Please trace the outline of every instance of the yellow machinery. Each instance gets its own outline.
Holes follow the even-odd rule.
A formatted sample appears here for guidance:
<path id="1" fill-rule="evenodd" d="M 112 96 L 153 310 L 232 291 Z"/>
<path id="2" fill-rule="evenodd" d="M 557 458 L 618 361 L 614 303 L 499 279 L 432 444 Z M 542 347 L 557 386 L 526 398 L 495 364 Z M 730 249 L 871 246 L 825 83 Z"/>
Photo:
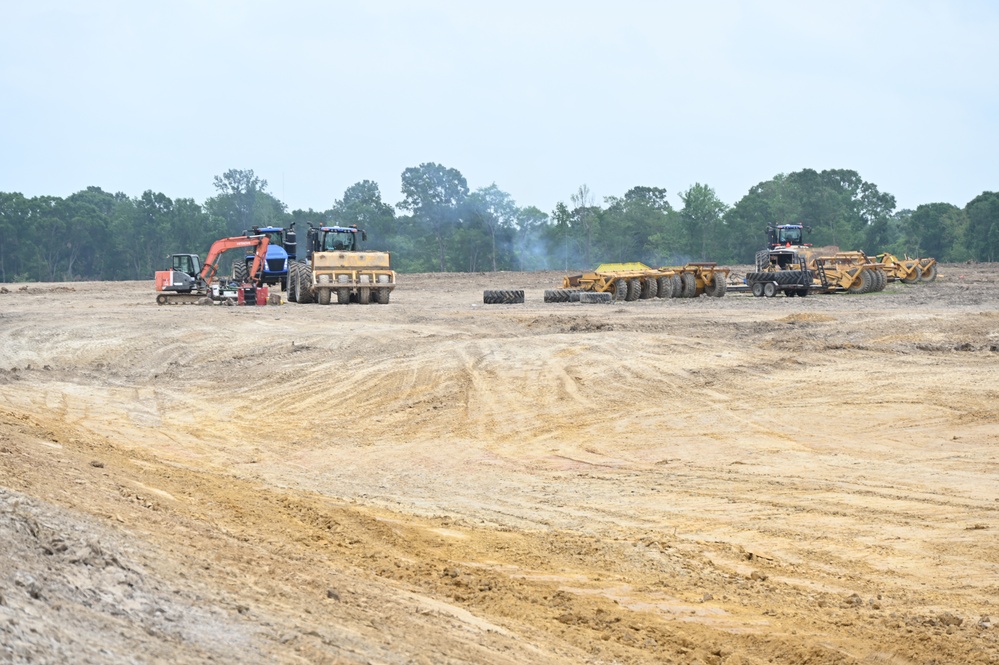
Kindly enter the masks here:
<path id="1" fill-rule="evenodd" d="M 592 272 L 569 276 L 563 279 L 562 289 L 546 291 L 545 302 L 560 302 L 569 301 L 574 291 L 584 291 L 610 293 L 614 300 L 634 301 L 641 299 L 680 297 L 692 298 L 702 294 L 717 297 L 723 296 L 727 289 L 727 280 L 730 269 L 718 267 L 715 263 L 689 263 L 683 266 L 653 268 L 639 262 L 601 264 Z"/>

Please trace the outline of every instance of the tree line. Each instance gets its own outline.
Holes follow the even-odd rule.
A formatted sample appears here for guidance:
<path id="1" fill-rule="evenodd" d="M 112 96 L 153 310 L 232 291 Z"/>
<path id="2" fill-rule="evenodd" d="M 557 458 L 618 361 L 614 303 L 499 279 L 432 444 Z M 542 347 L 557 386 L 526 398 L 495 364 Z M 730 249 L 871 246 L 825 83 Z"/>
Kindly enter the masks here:
<path id="1" fill-rule="evenodd" d="M 710 186 L 697 183 L 678 193 L 679 206 L 673 207 L 664 188 L 639 186 L 599 202 L 585 184 L 547 213 L 534 206 L 522 207 L 495 184 L 471 191 L 460 171 L 431 162 L 405 169 L 401 176 L 402 201 L 395 207 L 384 202 L 377 184 L 366 179 L 350 186 L 329 210 L 289 210 L 251 170 L 232 169 L 214 178 L 216 194 L 202 203 L 149 190 L 136 198 L 91 187 L 64 198 L 0 192 L 0 281 L 149 280 L 171 253 L 205 253 L 214 240 L 257 226 L 294 226 L 301 234 L 311 224 L 356 225 L 369 233 L 367 248 L 393 251 L 394 266 L 401 272 L 476 272 L 506 270 L 585 269 L 606 262 L 640 261 L 655 266 L 707 260 L 730 265 L 751 263 L 768 225 L 798 223 L 809 226 L 812 245 L 935 258 L 943 262 L 999 260 L 999 192 L 984 192 L 961 207 L 947 203 L 929 203 L 897 211 L 895 198 L 850 170 L 805 170 L 778 175 L 753 187 L 733 206 L 722 202 Z"/>

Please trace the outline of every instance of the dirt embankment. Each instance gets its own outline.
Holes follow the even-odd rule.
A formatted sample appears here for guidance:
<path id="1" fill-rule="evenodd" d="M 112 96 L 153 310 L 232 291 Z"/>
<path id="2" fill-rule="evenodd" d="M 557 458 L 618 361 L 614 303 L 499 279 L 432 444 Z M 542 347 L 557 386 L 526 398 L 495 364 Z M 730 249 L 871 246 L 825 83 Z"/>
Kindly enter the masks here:
<path id="1" fill-rule="evenodd" d="M 764 299 L 740 296 L 595 305 L 542 303 L 542 291 L 559 285 L 560 272 L 403 276 L 388 306 L 156 307 L 149 283 L 6 286 L 0 300 L 0 659 L 21 662 L 726 663 L 998 663 L 999 539 L 999 295 L 995 265 L 947 265 L 933 284 L 891 285 L 881 293 Z M 525 305 L 484 306 L 480 295 L 487 288 L 526 289 Z"/>

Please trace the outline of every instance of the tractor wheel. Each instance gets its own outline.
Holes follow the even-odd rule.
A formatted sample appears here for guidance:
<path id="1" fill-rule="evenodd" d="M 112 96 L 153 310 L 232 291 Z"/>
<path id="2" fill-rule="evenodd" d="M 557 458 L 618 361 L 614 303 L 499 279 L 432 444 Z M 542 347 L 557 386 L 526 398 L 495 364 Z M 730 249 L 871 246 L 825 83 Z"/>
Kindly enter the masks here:
<path id="1" fill-rule="evenodd" d="M 671 278 L 673 284 L 672 293 L 671 297 L 675 298 L 679 298 L 683 297 L 683 283 L 681 277 L 679 273 L 674 273 Z"/>
<path id="2" fill-rule="evenodd" d="M 370 287 L 359 287 L 357 292 L 358 296 L 358 303 L 361 304 L 366 305 L 370 303 L 370 295 L 371 291 Z"/>
<path id="3" fill-rule="evenodd" d="M 331 289 L 327 288 L 318 289 L 317 300 L 320 305 L 329 305 L 331 301 Z"/>
<path id="4" fill-rule="evenodd" d="M 907 273 L 905 277 L 900 278 L 900 281 L 905 284 L 913 284 L 919 282 L 922 278 L 923 271 L 920 265 L 917 264 L 912 267 L 911 271 Z"/>
<path id="5" fill-rule="evenodd" d="M 285 289 L 288 302 L 297 302 L 298 264 L 293 262 L 289 266 Z"/>
<path id="6" fill-rule="evenodd" d="M 554 289 L 552 290 L 545 290 L 544 295 L 544 302 L 549 303 L 553 303 L 570 302 L 570 290 L 564 289 Z"/>
<path id="7" fill-rule="evenodd" d="M 232 274 L 233 280 L 241 284 L 245 283 L 248 278 L 248 273 L 245 261 L 241 260 L 238 260 L 232 264 Z"/>
<path id="8" fill-rule="evenodd" d="M 385 287 L 376 289 L 376 298 L 378 304 L 388 304 L 390 299 L 391 289 Z"/>
<path id="9" fill-rule="evenodd" d="M 297 297 L 297 302 L 305 304 L 313 302 L 313 297 L 310 268 L 301 264 L 298 271 L 298 276 L 296 289 Z"/>
<path id="10" fill-rule="evenodd" d="M 764 282 L 763 285 L 763 295 L 768 298 L 771 298 L 775 296 L 777 292 L 777 285 L 773 282 Z"/>
<path id="11" fill-rule="evenodd" d="M 751 291 L 754 297 L 763 297 L 764 286 L 763 282 L 753 282 L 751 285 Z"/>
<path id="12" fill-rule="evenodd" d="M 851 293 L 859 294 L 868 292 L 870 290 L 871 282 L 871 278 L 867 270 L 861 270 L 856 275 L 854 280 L 850 285 L 847 290 Z"/>
<path id="13" fill-rule="evenodd" d="M 786 289 L 785 288 L 784 293 L 786 297 L 796 297 L 798 292 L 797 289 Z"/>
<path id="14" fill-rule="evenodd" d="M 673 284 L 671 276 L 661 276 L 657 278 L 657 297 L 662 298 L 671 298 L 673 294 Z"/>
<path id="15" fill-rule="evenodd" d="M 922 268 L 921 281 L 932 282 L 937 278 L 937 264 L 932 264 Z"/>
<path id="16" fill-rule="evenodd" d="M 796 292 L 798 297 L 805 297 L 809 294 L 809 290 L 806 286 L 805 288 L 798 289 Z"/>
<path id="17" fill-rule="evenodd" d="M 681 273 L 682 294 L 681 297 L 686 298 L 696 298 L 696 276 L 692 273 Z"/>
<path id="18" fill-rule="evenodd" d="M 879 286 L 878 291 L 883 291 L 886 287 L 888 283 L 888 276 L 886 272 L 882 269 L 878 269 L 877 271 L 879 279 Z"/>
<path id="19" fill-rule="evenodd" d="M 337 299 L 337 303 L 343 305 L 349 304 L 350 300 L 351 292 L 349 288 L 337 288 L 336 291 Z"/>
<path id="20" fill-rule="evenodd" d="M 627 294 L 625 300 L 631 302 L 639 299 L 641 294 L 642 287 L 641 284 L 641 280 L 636 278 L 627 280 Z"/>
<path id="21" fill-rule="evenodd" d="M 641 280 L 641 288 L 640 299 L 648 299 L 655 298 L 658 293 L 658 283 L 657 278 L 651 277 L 646 277 Z"/>
<path id="22" fill-rule="evenodd" d="M 722 273 L 717 272 L 712 274 L 712 278 L 706 291 L 707 295 L 713 297 L 723 297 L 727 290 L 726 276 Z"/>
<path id="23" fill-rule="evenodd" d="M 617 301 L 620 300 L 626 300 L 628 293 L 628 284 L 627 280 L 621 279 L 616 279 L 613 284 L 613 300 Z"/>

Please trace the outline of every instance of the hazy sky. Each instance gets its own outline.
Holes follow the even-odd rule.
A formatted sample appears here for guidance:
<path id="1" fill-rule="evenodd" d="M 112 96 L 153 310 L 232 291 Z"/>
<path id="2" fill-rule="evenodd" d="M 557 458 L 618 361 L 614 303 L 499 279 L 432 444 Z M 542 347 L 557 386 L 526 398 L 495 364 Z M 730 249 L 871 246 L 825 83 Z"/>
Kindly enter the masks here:
<path id="1" fill-rule="evenodd" d="M 472 190 L 495 183 L 522 206 L 535 205 L 547 212 L 586 183 L 599 201 L 639 185 L 665 187 L 678 207 L 678 193 L 696 182 L 711 185 L 724 202 L 733 204 L 755 184 L 801 168 L 849 168 L 898 198 L 899 208 L 943 200 L 961 206 L 984 190 L 999 191 L 999 3 L 988 1 L 927 2 L 912 0 L 803 2 L 799 0 L 643 1 L 304 0 L 0 0 L 0 191 L 65 196 L 91 185 L 137 197 L 146 189 L 201 202 L 214 194 L 213 177 L 231 168 L 252 169 L 289 208 L 328 209 L 355 181 L 375 180 L 388 203 L 399 202 L 402 170 L 430 161 L 461 170 Z"/>

